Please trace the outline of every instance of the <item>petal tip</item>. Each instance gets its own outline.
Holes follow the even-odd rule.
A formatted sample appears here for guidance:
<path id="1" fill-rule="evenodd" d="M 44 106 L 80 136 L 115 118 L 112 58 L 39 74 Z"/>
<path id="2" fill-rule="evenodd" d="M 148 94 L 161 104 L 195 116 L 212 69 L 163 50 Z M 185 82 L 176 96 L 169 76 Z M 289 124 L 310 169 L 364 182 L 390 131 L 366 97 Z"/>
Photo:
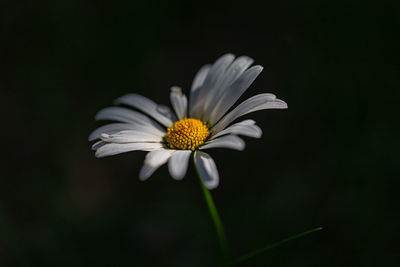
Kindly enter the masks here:
<path id="1" fill-rule="evenodd" d="M 172 92 L 181 94 L 182 92 L 182 88 L 178 86 L 173 86 L 170 88 L 171 92 Z"/>
<path id="2" fill-rule="evenodd" d="M 279 100 L 280 108 L 281 109 L 288 109 L 288 105 L 285 101 L 281 100 Z"/>
<path id="3" fill-rule="evenodd" d="M 219 180 L 215 183 L 204 183 L 204 185 L 207 189 L 212 190 L 216 189 L 219 185 Z"/>

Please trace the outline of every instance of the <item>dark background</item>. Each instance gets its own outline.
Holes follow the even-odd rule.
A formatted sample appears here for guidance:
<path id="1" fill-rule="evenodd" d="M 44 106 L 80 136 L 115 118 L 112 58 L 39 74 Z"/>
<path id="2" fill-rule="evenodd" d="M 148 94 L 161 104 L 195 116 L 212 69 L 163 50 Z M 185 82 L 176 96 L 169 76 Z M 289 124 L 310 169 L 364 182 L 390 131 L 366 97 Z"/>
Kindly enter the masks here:
<path id="1" fill-rule="evenodd" d="M 245 116 L 256 119 L 265 134 L 261 140 L 246 139 L 247 146 L 244 152 L 225 150 L 209 151 L 216 161 L 221 177 L 220 186 L 212 192 L 227 232 L 233 257 L 237 257 L 251 250 L 317 226 L 323 226 L 324 230 L 280 247 L 254 259 L 245 266 L 397 266 L 399 249 L 399 153 L 398 108 L 400 79 L 399 72 L 399 5 L 394 2 L 385 6 L 365 1 L 292 1 L 237 2 L 171 1 L 19 1 L 3 0 L 0 5 L 0 90 L 2 127 L 0 198 L 0 266 L 216 266 L 218 262 L 218 247 L 213 227 L 192 166 L 183 182 L 177 182 L 170 178 L 165 165 L 146 182 L 139 182 L 138 175 L 145 153 L 135 152 L 96 160 L 87 140 L 89 133 L 101 124 L 92 119 L 98 110 L 111 104 L 112 100 L 128 92 L 140 93 L 162 104 L 169 104 L 169 86 L 178 85 L 188 92 L 194 73 L 204 64 L 212 62 L 226 52 L 254 57 L 256 64 L 264 65 L 264 71 L 241 99 L 263 92 L 273 93 L 288 103 L 289 110 L 268 110 Z"/>

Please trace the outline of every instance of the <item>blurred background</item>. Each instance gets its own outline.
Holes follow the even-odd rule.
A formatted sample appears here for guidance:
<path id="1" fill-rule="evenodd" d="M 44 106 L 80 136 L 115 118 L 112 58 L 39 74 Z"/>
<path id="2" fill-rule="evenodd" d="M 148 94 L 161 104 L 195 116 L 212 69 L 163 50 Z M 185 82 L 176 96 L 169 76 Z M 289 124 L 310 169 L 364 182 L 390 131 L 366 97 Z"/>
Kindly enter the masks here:
<path id="1" fill-rule="evenodd" d="M 138 174 L 146 153 L 134 152 L 96 160 L 87 140 L 89 133 L 103 123 L 93 121 L 97 111 L 112 104 L 113 99 L 130 92 L 142 94 L 160 103 L 169 105 L 169 87 L 179 85 L 187 93 L 197 69 L 228 52 L 252 57 L 265 69 L 240 100 L 262 92 L 274 93 L 289 104 L 289 110 L 268 110 L 245 116 L 257 120 L 264 133 L 261 140 L 245 138 L 247 146 L 244 152 L 218 149 L 211 151 L 221 175 L 221 185 L 212 192 L 227 232 L 233 257 L 314 227 L 323 226 L 324 230 L 280 247 L 254 259 L 243 266 L 398 266 L 399 214 L 399 137 L 397 104 L 399 99 L 399 4 L 394 2 L 385 6 L 366 1 L 279 1 L 247 2 L 135 1 L 19 1 L 3 0 L 0 4 L 0 92 L 2 120 L 2 172 L 0 182 L 0 266 L 219 266 L 218 245 L 213 226 L 192 166 L 184 180 L 179 182 L 171 179 L 164 165 L 147 182 L 139 182 Z"/>

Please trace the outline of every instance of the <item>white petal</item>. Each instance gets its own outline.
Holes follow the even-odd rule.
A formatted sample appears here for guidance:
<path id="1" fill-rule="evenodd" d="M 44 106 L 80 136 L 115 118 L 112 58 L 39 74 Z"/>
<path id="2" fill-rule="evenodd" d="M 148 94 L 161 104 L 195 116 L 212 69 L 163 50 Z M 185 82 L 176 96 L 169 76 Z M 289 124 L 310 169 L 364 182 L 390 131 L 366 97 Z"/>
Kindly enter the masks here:
<path id="1" fill-rule="evenodd" d="M 224 92 L 238 79 L 249 66 L 253 63 L 253 59 L 249 57 L 245 56 L 241 56 L 236 59 L 230 65 L 222 76 L 213 90 L 213 94 L 209 94 L 207 99 L 205 99 L 204 116 L 204 120 L 208 120 L 214 108 L 219 101 Z"/>
<path id="2" fill-rule="evenodd" d="M 145 115 L 135 111 L 126 108 L 118 107 L 109 107 L 101 110 L 96 114 L 95 119 L 98 120 L 112 120 L 124 122 L 131 124 L 138 125 L 142 125 L 148 127 L 153 126 L 151 127 L 157 129 L 162 132 L 166 130 L 153 120 Z"/>
<path id="3" fill-rule="evenodd" d="M 151 151 L 157 149 L 162 149 L 162 146 L 163 147 L 161 143 L 133 143 L 123 144 L 111 143 L 107 143 L 97 149 L 96 154 L 95 152 L 96 157 L 102 157 L 114 155 L 124 153 L 126 152 L 139 150 L 144 151 Z"/>
<path id="4" fill-rule="evenodd" d="M 163 164 L 171 157 L 172 153 L 176 150 L 166 149 L 162 149 L 160 150 L 155 150 L 147 154 L 145 160 L 144 164 L 151 166 L 160 166 L 160 164 Z"/>
<path id="5" fill-rule="evenodd" d="M 170 150 L 163 149 L 159 150 L 156 150 L 149 152 L 146 156 L 144 164 L 140 171 L 139 175 L 139 179 L 143 181 L 150 177 L 159 167 L 166 163 L 171 156 L 174 151 L 175 150 Z"/>
<path id="6" fill-rule="evenodd" d="M 144 142 L 155 142 L 160 143 L 164 137 L 148 133 L 135 130 L 125 130 L 109 135 L 111 134 L 102 133 L 100 136 L 103 141 L 113 143 L 125 143 Z"/>
<path id="7" fill-rule="evenodd" d="M 165 135 L 165 130 L 159 128 L 162 128 L 158 126 L 156 128 L 154 125 L 150 124 L 144 125 L 136 123 L 111 123 L 113 124 L 108 124 L 100 127 L 95 130 L 91 133 L 89 137 L 89 141 L 92 141 L 100 138 L 100 133 L 113 134 L 121 131 L 128 130 L 135 130 L 143 132 L 161 136 Z"/>
<path id="8" fill-rule="evenodd" d="M 224 135 L 228 134 L 241 135 L 250 137 L 255 138 L 260 138 L 262 135 L 262 130 L 256 125 L 254 120 L 244 120 L 244 121 L 234 124 L 228 127 L 214 135 L 210 138 L 211 140 Z"/>
<path id="9" fill-rule="evenodd" d="M 214 94 L 215 92 L 214 90 L 219 80 L 222 76 L 227 68 L 231 63 L 234 59 L 234 55 L 230 54 L 226 54 L 215 60 L 217 61 L 213 64 L 206 77 L 203 84 L 199 90 L 197 98 L 199 99 L 192 108 L 190 116 L 191 115 L 193 118 L 192 113 L 196 119 L 199 116 L 201 116 L 204 110 L 205 99 L 209 98 L 209 94 Z"/>
<path id="10" fill-rule="evenodd" d="M 224 76 L 220 83 L 219 83 L 218 88 L 219 92 L 221 90 L 223 91 L 237 79 L 238 79 L 245 70 L 252 64 L 254 60 L 252 58 L 245 56 L 241 56 L 236 59 L 228 68 L 224 74 Z"/>
<path id="11" fill-rule="evenodd" d="M 115 133 L 120 131 L 129 129 L 129 125 L 131 125 L 132 124 L 124 123 L 113 123 L 111 124 L 103 125 L 92 132 L 89 136 L 88 140 L 91 141 L 95 140 L 100 138 L 100 134 L 102 133 L 106 133 L 110 134 Z"/>
<path id="12" fill-rule="evenodd" d="M 185 176 L 188 166 L 189 159 L 192 152 L 193 151 L 187 150 L 178 150 L 174 152 L 169 160 L 168 165 L 169 170 L 170 174 L 174 179 L 179 180 L 180 180 Z"/>
<path id="13" fill-rule="evenodd" d="M 149 114 L 151 116 L 166 127 L 170 127 L 176 119 L 175 115 L 172 112 L 168 107 L 162 105 L 158 105 L 151 100 L 143 96 L 136 94 L 127 94 L 115 100 L 115 104 L 124 104 L 129 105 L 140 110 L 145 113 Z"/>
<path id="14" fill-rule="evenodd" d="M 91 149 L 93 150 L 97 150 L 102 146 L 106 144 L 107 143 L 101 140 L 99 141 L 98 141 L 92 145 Z"/>
<path id="15" fill-rule="evenodd" d="M 139 178 L 142 182 L 143 181 L 149 178 L 157 169 L 157 168 L 151 166 L 145 165 L 143 165 L 139 173 Z"/>
<path id="16" fill-rule="evenodd" d="M 95 119 L 98 120 L 112 120 L 124 122 L 129 123 L 136 123 L 147 124 L 150 120 L 150 118 L 149 118 L 144 115 L 140 113 L 126 108 L 118 107 L 108 107 L 101 110 L 96 114 Z"/>
<path id="17" fill-rule="evenodd" d="M 210 116 L 207 120 L 213 125 L 215 123 L 225 114 L 240 97 L 247 89 L 261 72 L 263 68 L 262 66 L 256 65 L 245 71 L 228 89 L 224 91 L 223 95 L 218 99 L 218 103 L 214 106 Z"/>
<path id="18" fill-rule="evenodd" d="M 225 148 L 237 150 L 242 151 L 245 147 L 245 143 L 242 139 L 237 136 L 233 135 L 227 135 L 208 141 L 205 145 L 200 148 L 201 150 L 205 149 L 216 148 Z"/>
<path id="19" fill-rule="evenodd" d="M 197 104 L 198 100 L 199 91 L 200 91 L 206 77 L 212 65 L 208 64 L 200 68 L 200 69 L 195 76 L 194 80 L 193 81 L 190 93 L 189 104 L 189 113 L 191 117 L 194 117 L 193 111 L 193 107 Z"/>
<path id="20" fill-rule="evenodd" d="M 206 153 L 200 151 L 196 151 L 194 155 L 194 160 L 196 168 L 205 186 L 209 189 L 213 189 L 217 187 L 219 183 L 219 175 L 214 160 Z"/>
<path id="21" fill-rule="evenodd" d="M 276 99 L 275 95 L 266 93 L 264 94 L 260 94 L 252 97 L 248 99 L 243 102 L 230 112 L 217 123 L 212 129 L 214 134 L 216 134 L 223 129 L 233 121 L 239 117 L 252 112 L 265 109 L 286 109 L 287 105 L 283 100 Z"/>
<path id="22" fill-rule="evenodd" d="M 181 88 L 175 86 L 171 88 L 170 99 L 172 105 L 179 120 L 184 119 L 187 115 L 187 99 L 185 95 L 182 92 Z"/>
<path id="23" fill-rule="evenodd" d="M 202 88 L 202 95 L 207 97 L 207 93 L 211 91 L 225 72 L 228 67 L 232 62 L 234 60 L 235 56 L 231 54 L 225 54 L 216 60 L 216 61 L 211 68 L 206 78 L 205 79 L 203 84 L 204 88 Z"/>

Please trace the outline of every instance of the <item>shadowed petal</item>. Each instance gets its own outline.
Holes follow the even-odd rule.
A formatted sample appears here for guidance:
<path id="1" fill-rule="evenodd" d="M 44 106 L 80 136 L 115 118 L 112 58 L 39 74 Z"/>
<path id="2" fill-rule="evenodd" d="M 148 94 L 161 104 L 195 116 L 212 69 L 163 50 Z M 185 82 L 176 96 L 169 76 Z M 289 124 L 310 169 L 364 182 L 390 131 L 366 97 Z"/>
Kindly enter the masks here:
<path id="1" fill-rule="evenodd" d="M 194 155 L 194 160 L 196 168 L 205 186 L 209 189 L 213 189 L 217 187 L 219 183 L 219 176 L 217 168 L 215 163 L 213 159 L 206 153 L 200 151 L 196 151 Z"/>
<path id="2" fill-rule="evenodd" d="M 173 178 L 177 180 L 181 180 L 185 175 L 188 167 L 188 163 L 190 156 L 192 152 L 191 150 L 178 150 L 174 152 L 169 160 L 168 165 L 169 170 L 170 174 Z"/>
<path id="3" fill-rule="evenodd" d="M 213 90 L 213 94 L 209 94 L 208 98 L 205 100 L 204 115 L 204 120 L 209 120 L 211 114 L 214 109 L 221 98 L 221 97 L 227 90 L 231 90 L 233 84 L 236 80 L 240 78 L 244 71 L 253 63 L 253 59 L 249 57 L 245 56 L 241 56 L 237 58 L 232 62 L 225 72 L 221 77 Z"/>
<path id="4" fill-rule="evenodd" d="M 234 124 L 228 127 L 214 135 L 210 138 L 212 140 L 218 137 L 228 134 L 241 135 L 254 138 L 260 138 L 262 135 L 262 130 L 256 125 L 254 120 L 244 120 L 244 121 Z"/>
<path id="5" fill-rule="evenodd" d="M 256 65 L 247 70 L 231 85 L 229 89 L 225 90 L 224 94 L 218 99 L 218 103 L 214 106 L 210 116 L 209 116 L 208 120 L 212 125 L 216 123 L 232 106 L 248 88 L 254 81 L 264 68 L 262 66 Z"/>
<path id="6" fill-rule="evenodd" d="M 148 179 L 157 169 L 168 161 L 174 151 L 175 150 L 170 150 L 163 149 L 159 150 L 156 150 L 149 152 L 146 156 L 143 167 L 141 169 L 139 175 L 139 179 L 143 181 L 144 180 Z"/>
<path id="7" fill-rule="evenodd" d="M 102 146 L 106 144 L 107 143 L 101 140 L 96 142 L 92 145 L 91 149 L 93 150 L 97 150 Z"/>
<path id="8" fill-rule="evenodd" d="M 123 153 L 131 151 L 135 151 L 139 150 L 144 151 L 151 151 L 156 149 L 160 149 L 162 148 L 162 144 L 158 143 L 131 143 L 125 144 L 109 143 L 105 143 L 105 144 L 98 148 L 95 154 L 95 156 L 99 158 L 102 157 L 114 155 Z"/>
<path id="9" fill-rule="evenodd" d="M 199 91 L 200 91 L 206 77 L 212 65 L 208 64 L 202 67 L 197 73 L 193 81 L 190 93 L 189 102 L 189 113 L 191 117 L 196 118 L 194 113 L 193 112 L 193 108 L 196 104 L 197 106 Z"/>
<path id="10" fill-rule="evenodd" d="M 145 124 L 149 124 L 153 121 L 148 117 L 136 111 L 134 111 L 130 109 L 119 107 L 108 107 L 101 110 L 96 114 L 95 119 L 98 120 L 112 120 L 129 123 Z"/>
<path id="11" fill-rule="evenodd" d="M 225 54 L 216 60 L 216 61 L 208 72 L 203 84 L 199 90 L 197 98 L 196 104 L 192 107 L 190 115 L 196 117 L 194 118 L 199 118 L 203 114 L 204 108 L 206 101 L 210 95 L 214 95 L 216 86 L 219 80 L 222 76 L 227 68 L 231 63 L 234 59 L 234 55 L 230 54 Z"/>
<path id="12" fill-rule="evenodd" d="M 115 104 L 124 104 L 129 105 L 140 110 L 145 113 L 151 116 L 166 127 L 170 127 L 176 119 L 176 118 L 172 111 L 167 107 L 162 105 L 158 105 L 151 100 L 143 96 L 136 94 L 127 94 L 115 100 Z"/>
<path id="13" fill-rule="evenodd" d="M 265 109 L 286 109 L 287 105 L 283 100 L 277 99 L 275 95 L 266 93 L 264 94 L 260 94 L 252 97 L 248 99 L 243 102 L 230 112 L 223 117 L 212 129 L 215 134 L 222 130 L 233 121 L 239 117 L 252 112 Z"/>
<path id="14" fill-rule="evenodd" d="M 102 133 L 106 133 L 110 134 L 118 132 L 124 130 L 130 129 L 130 125 L 132 125 L 133 124 L 123 123 L 113 123 L 111 124 L 103 125 L 92 132 L 89 136 L 88 140 L 91 141 L 95 140 L 100 138 L 100 134 Z"/>
<path id="15" fill-rule="evenodd" d="M 155 135 L 153 134 L 135 130 L 126 130 L 124 131 L 118 132 L 114 134 L 108 134 L 102 133 L 100 136 L 103 141 L 113 143 L 124 143 L 143 142 L 155 142 L 160 143 L 162 140 L 162 136 Z"/>
<path id="16" fill-rule="evenodd" d="M 155 127 L 154 125 L 150 124 L 145 125 L 136 123 L 112 123 L 100 127 L 93 131 L 90 135 L 88 139 L 91 141 L 95 140 L 100 138 L 100 134 L 104 133 L 109 134 L 113 134 L 126 130 L 135 130 L 147 133 L 156 135 L 161 136 L 165 135 L 165 130 L 159 128 L 162 128 L 160 127 Z"/>
<path id="17" fill-rule="evenodd" d="M 187 115 L 187 99 L 185 95 L 182 92 L 181 88 L 175 86 L 171 88 L 170 99 L 172 105 L 179 120 L 180 120 L 186 117 Z"/>
<path id="18" fill-rule="evenodd" d="M 237 136 L 233 135 L 226 135 L 228 136 L 224 136 L 208 141 L 205 145 L 200 148 L 201 150 L 205 149 L 216 148 L 225 148 L 237 150 L 241 151 L 245 148 L 245 144 L 243 140 Z"/>

